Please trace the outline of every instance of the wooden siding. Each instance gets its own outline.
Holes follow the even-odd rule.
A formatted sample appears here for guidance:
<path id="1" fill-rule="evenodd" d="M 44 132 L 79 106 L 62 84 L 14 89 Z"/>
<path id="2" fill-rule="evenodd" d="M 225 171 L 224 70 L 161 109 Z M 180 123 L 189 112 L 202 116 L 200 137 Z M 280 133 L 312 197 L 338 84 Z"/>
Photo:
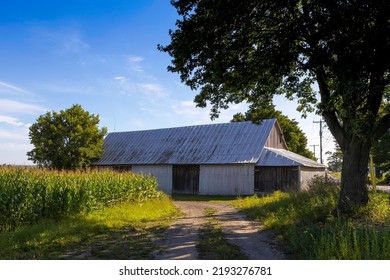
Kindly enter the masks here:
<path id="1" fill-rule="evenodd" d="M 204 195 L 252 195 L 254 192 L 254 183 L 253 178 L 254 168 L 254 164 L 234 164 L 230 165 L 200 165 L 200 185 L 199 194 Z"/>
<path id="2" fill-rule="evenodd" d="M 172 190 L 172 165 L 133 165 L 132 170 L 135 173 L 151 174 L 152 175 L 156 178 L 159 186 L 158 189 L 164 192 L 164 193 L 171 194 Z"/>
<path id="3" fill-rule="evenodd" d="M 311 180 L 317 176 L 325 176 L 325 168 L 314 168 L 306 167 L 302 166 L 301 168 L 300 166 L 300 177 L 301 189 L 306 189 L 309 187 L 308 184 Z"/>
<path id="4" fill-rule="evenodd" d="M 256 166 L 254 179 L 255 189 L 256 192 L 262 192 L 269 193 L 273 192 L 277 190 L 283 191 L 287 191 L 299 189 L 300 182 L 299 181 L 299 167 L 294 166 L 290 167 L 266 167 Z"/>
<path id="5" fill-rule="evenodd" d="M 200 168 L 199 165 L 173 165 L 172 172 L 172 193 L 179 194 L 199 194 L 199 172 Z"/>
<path id="6" fill-rule="evenodd" d="M 264 146 L 278 149 L 287 149 L 287 146 L 285 142 L 283 134 L 277 122 L 275 122 L 274 126 L 273 126 L 269 135 Z"/>

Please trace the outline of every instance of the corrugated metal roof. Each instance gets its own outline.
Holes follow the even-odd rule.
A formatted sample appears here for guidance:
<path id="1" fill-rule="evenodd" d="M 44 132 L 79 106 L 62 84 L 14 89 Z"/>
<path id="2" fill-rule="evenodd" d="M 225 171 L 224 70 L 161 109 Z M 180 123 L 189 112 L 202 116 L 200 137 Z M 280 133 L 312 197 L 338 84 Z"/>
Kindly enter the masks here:
<path id="1" fill-rule="evenodd" d="M 137 164 L 218 164 L 241 163 L 256 163 L 260 156 L 266 141 L 276 121 L 275 119 L 265 120 L 259 126 L 250 122 L 244 122 L 190 126 L 173 128 L 137 131 L 109 133 L 105 139 L 104 144 L 104 153 L 101 159 L 93 164 L 96 165 Z"/>
<path id="2" fill-rule="evenodd" d="M 259 160 L 256 165 L 259 166 L 303 166 L 321 168 L 325 168 L 325 166 L 317 162 L 287 150 L 264 147 L 264 148 Z"/>

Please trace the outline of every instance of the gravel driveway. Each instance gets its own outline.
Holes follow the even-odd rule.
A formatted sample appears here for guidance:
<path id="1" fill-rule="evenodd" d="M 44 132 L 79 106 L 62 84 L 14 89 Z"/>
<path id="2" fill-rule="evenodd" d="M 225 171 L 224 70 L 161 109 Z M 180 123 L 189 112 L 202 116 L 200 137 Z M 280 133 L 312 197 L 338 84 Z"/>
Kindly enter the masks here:
<path id="1" fill-rule="evenodd" d="M 177 220 L 165 233 L 165 238 L 156 244 L 163 249 L 155 254 L 155 259 L 166 260 L 178 259 L 189 260 L 194 260 L 198 259 L 198 253 L 195 245 L 199 242 L 198 230 L 206 221 L 205 208 L 212 208 L 216 210 L 215 215 L 221 226 L 227 240 L 231 243 L 238 245 L 243 253 L 250 259 L 255 260 L 267 259 L 266 260 L 284 259 L 285 255 L 276 245 L 268 232 L 262 229 L 261 225 L 255 222 L 247 220 L 245 216 L 227 203 L 221 202 L 176 201 L 174 203 L 185 215 Z"/>

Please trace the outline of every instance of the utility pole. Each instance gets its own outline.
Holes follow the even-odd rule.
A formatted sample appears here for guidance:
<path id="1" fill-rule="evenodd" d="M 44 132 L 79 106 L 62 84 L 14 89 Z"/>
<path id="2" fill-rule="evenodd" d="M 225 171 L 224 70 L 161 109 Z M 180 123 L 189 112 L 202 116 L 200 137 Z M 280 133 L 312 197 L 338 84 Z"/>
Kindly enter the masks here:
<path id="1" fill-rule="evenodd" d="M 321 118 L 320 121 L 313 121 L 313 123 L 319 123 L 320 125 L 320 130 L 319 134 L 320 136 L 320 163 L 323 164 L 322 152 L 323 148 L 322 143 L 322 134 L 323 136 L 322 127 L 322 122 L 323 122 Z"/>
<path id="2" fill-rule="evenodd" d="M 313 147 L 314 156 L 316 156 L 316 148 L 315 150 L 316 146 L 320 146 L 318 144 L 316 145 L 309 145 Z"/>

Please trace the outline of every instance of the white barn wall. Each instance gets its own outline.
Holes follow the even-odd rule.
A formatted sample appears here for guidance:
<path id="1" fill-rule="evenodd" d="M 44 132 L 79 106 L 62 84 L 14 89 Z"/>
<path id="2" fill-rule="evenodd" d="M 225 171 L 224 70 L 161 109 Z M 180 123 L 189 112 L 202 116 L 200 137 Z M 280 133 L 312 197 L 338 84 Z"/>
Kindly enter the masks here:
<path id="1" fill-rule="evenodd" d="M 325 176 L 325 171 L 324 167 L 323 169 L 308 167 L 301 166 L 300 169 L 300 180 L 301 190 L 307 189 L 308 187 L 308 183 L 316 176 Z"/>
<path id="2" fill-rule="evenodd" d="M 202 195 L 252 195 L 254 192 L 254 164 L 233 164 L 229 165 L 200 165 L 199 194 Z"/>
<path id="3" fill-rule="evenodd" d="M 171 194 L 172 190 L 172 165 L 133 165 L 131 170 L 135 173 L 151 174 L 151 175 L 155 176 L 158 182 L 159 186 L 159 190 L 163 191 L 164 193 Z"/>

